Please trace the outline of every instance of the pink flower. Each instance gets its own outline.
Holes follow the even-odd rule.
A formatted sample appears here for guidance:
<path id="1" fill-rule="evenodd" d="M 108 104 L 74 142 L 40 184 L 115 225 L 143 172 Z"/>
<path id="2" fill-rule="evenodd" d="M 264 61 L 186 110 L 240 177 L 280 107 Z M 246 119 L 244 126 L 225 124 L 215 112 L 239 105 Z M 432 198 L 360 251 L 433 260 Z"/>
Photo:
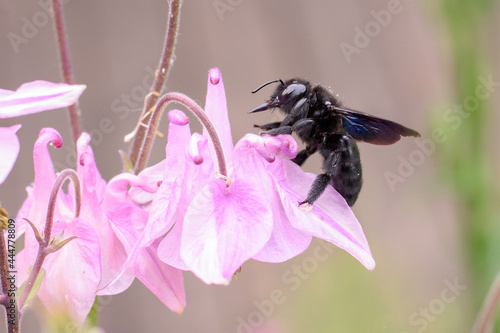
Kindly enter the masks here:
<path id="1" fill-rule="evenodd" d="M 71 185 L 68 195 L 60 190 L 56 202 L 52 234 L 55 243 L 71 237 L 77 237 L 55 252 L 48 255 L 45 260 L 42 267 L 46 272 L 37 295 L 48 310 L 53 313 L 66 312 L 77 324 L 82 324 L 94 302 L 98 285 L 101 279 L 101 261 L 100 256 L 101 250 L 98 235 L 87 218 L 91 216 L 87 211 L 89 207 L 84 205 L 80 216 L 75 217 L 75 194 Z M 58 132 L 49 128 L 41 129 L 39 137 L 35 144 L 34 151 L 35 181 L 32 189 L 28 188 L 28 197 L 20 212 L 21 216 L 30 220 L 39 231 L 43 231 L 47 218 L 47 207 L 56 176 L 47 147 L 48 142 L 59 149 L 62 145 L 62 138 Z M 25 232 L 25 247 L 18 255 L 17 264 L 18 275 L 16 282 L 21 284 L 27 279 L 38 252 L 39 244 L 31 228 Z M 91 157 L 87 155 L 82 171 L 83 202 L 89 200 L 88 192 L 100 187 L 95 178 L 88 175 L 99 175 Z"/>
<path id="2" fill-rule="evenodd" d="M 60 83 L 53 83 L 45 81 L 33 81 L 22 85 L 15 91 L 6 90 L 0 89 L 0 119 L 5 118 L 10 118 L 65 107 L 74 104 L 87 86 L 81 85 L 71 85 Z M 3 183 L 7 176 L 10 172 L 17 158 L 19 151 L 19 142 L 15 133 L 22 125 L 15 125 L 8 128 L 4 128 L 0 127 L 0 150 L 2 157 L 0 164 L 0 184 Z"/>
<path id="3" fill-rule="evenodd" d="M 206 283 L 227 284 L 233 275 L 245 261 L 251 258 L 269 262 L 280 262 L 298 255 L 307 248 L 313 236 L 327 240 L 348 251 L 370 270 L 374 268 L 374 262 L 361 227 L 343 198 L 330 186 L 317 204 L 307 209 L 297 206 L 306 196 L 315 176 L 304 172 L 287 158 L 293 158 L 297 152 L 297 143 L 291 136 L 263 137 L 249 133 L 239 141 L 233 149 L 222 77 L 217 69 L 212 69 L 209 74 L 205 112 L 212 121 L 218 135 L 222 140 L 222 147 L 228 163 L 228 177 L 220 176 L 216 171 L 215 152 L 212 140 L 208 135 L 191 134 L 186 117 L 179 111 L 169 112 L 170 124 L 163 178 L 150 206 L 150 217 L 138 247 L 144 246 L 163 236 L 158 248 L 158 257 L 172 266 L 191 271 Z M 139 176 L 150 181 L 158 174 L 156 166 L 142 172 Z"/>
<path id="4" fill-rule="evenodd" d="M 43 265 L 45 276 L 37 295 L 51 313 L 64 311 L 77 323 L 82 324 L 94 302 L 95 295 L 110 295 L 122 292 L 131 285 L 136 276 L 151 290 L 173 311 L 182 312 L 185 306 L 185 298 L 182 272 L 158 260 L 155 244 L 143 249 L 133 267 L 120 275 L 112 285 L 107 286 L 121 272 L 121 268 L 127 259 L 131 244 L 135 244 L 148 218 L 147 211 L 128 200 L 127 186 L 137 186 L 144 191 L 155 192 L 157 187 L 151 187 L 135 176 L 128 174 L 118 175 L 107 185 L 98 172 L 92 150 L 89 145 L 90 136 L 84 132 L 77 143 L 78 157 L 79 162 L 77 172 L 81 185 L 81 210 L 79 216 L 75 218 L 74 198 L 75 194 L 72 186 L 66 195 L 62 190 L 58 195 L 52 235 L 59 239 L 78 236 L 57 251 L 48 255 Z M 49 197 L 56 177 L 47 147 L 48 142 L 59 148 L 62 144 L 60 134 L 51 129 L 42 129 L 34 150 L 35 180 L 33 188 L 28 188 L 28 197 L 17 217 L 27 217 L 38 230 L 43 230 Z M 38 252 L 38 243 L 33 232 L 27 230 L 25 238 L 25 247 L 19 254 L 19 277 L 16 281 L 23 282 L 27 279 L 31 266 L 34 262 Z"/>
<path id="5" fill-rule="evenodd" d="M 139 177 L 126 173 L 114 177 L 108 184 L 102 206 L 110 220 L 114 234 L 120 241 L 125 251 L 125 256 L 121 256 L 113 265 L 115 276 L 119 273 L 121 268 L 125 263 L 126 255 L 131 253 L 134 246 L 143 232 L 148 220 L 148 213 L 131 199 L 127 187 L 139 188 L 147 193 L 155 192 L 157 188 L 156 183 L 153 187 Z M 109 278 L 101 286 L 100 294 L 109 294 L 111 290 L 116 290 L 121 281 L 128 276 L 136 277 L 149 289 L 169 308 L 177 313 L 181 313 L 185 307 L 186 303 L 183 278 L 181 271 L 159 260 L 156 254 L 159 240 L 150 245 L 142 248 L 136 254 L 129 268 L 121 273 L 111 284 Z"/>

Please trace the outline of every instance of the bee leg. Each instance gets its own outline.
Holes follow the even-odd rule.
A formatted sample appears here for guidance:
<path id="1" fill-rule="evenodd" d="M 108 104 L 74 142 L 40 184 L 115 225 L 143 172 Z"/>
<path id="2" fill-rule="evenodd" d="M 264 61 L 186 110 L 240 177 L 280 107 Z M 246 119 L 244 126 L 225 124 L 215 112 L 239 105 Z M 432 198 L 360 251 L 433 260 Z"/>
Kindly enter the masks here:
<path id="1" fill-rule="evenodd" d="M 326 174 L 321 174 L 316 177 L 314 181 L 306 199 L 305 201 L 299 202 L 299 206 L 303 204 L 311 204 L 311 205 L 319 198 L 326 188 L 330 182 L 330 177 L 329 175 L 325 173 Z"/>
<path id="2" fill-rule="evenodd" d="M 307 158 L 316 152 L 317 148 L 318 147 L 312 146 L 307 146 L 305 149 L 300 151 L 294 159 L 292 159 L 292 163 L 293 162 L 300 166 L 305 162 Z"/>
<path id="3" fill-rule="evenodd" d="M 281 124 L 281 122 L 272 122 L 274 123 L 270 123 L 262 125 L 258 125 L 254 124 L 254 127 L 259 128 L 263 130 L 270 130 L 276 128 L 278 128 Z"/>
<path id="4" fill-rule="evenodd" d="M 311 133 L 313 133 L 313 130 L 315 126 L 315 122 L 313 119 L 309 118 L 305 118 L 299 120 L 293 124 L 292 129 L 295 133 L 296 132 L 299 137 L 303 138 L 310 137 Z"/>
<path id="5" fill-rule="evenodd" d="M 291 134 L 292 132 L 292 127 L 290 126 L 282 126 L 266 131 L 264 131 L 260 134 L 264 135 L 266 134 L 269 135 L 274 136 L 284 134 Z"/>

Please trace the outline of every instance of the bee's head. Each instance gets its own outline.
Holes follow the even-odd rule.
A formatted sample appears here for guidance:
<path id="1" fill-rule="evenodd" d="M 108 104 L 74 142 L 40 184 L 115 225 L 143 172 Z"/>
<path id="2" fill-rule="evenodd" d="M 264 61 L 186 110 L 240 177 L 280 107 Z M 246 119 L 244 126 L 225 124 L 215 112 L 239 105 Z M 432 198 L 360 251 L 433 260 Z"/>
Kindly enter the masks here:
<path id="1" fill-rule="evenodd" d="M 277 107 L 288 113 L 296 102 L 303 97 L 307 89 L 308 82 L 300 79 L 294 79 L 284 82 L 280 79 L 272 81 L 266 83 L 255 90 L 251 92 L 254 93 L 258 91 L 262 88 L 272 83 L 279 82 L 281 83 L 275 90 L 267 102 L 255 108 L 248 113 L 258 112 L 266 110 Z"/>

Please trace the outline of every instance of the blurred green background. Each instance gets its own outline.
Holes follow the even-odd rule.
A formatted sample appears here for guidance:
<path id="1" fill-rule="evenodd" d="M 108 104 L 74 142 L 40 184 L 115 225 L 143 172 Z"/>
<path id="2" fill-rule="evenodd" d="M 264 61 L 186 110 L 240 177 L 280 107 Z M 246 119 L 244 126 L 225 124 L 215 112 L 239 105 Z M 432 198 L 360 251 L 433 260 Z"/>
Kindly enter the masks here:
<path id="1" fill-rule="evenodd" d="M 297 1 L 191 0 L 183 5 L 176 59 L 165 89 L 183 92 L 203 104 L 208 68 L 220 67 L 225 83 L 234 142 L 248 132 L 255 132 L 252 124 L 281 120 L 279 112 L 249 115 L 245 112 L 262 103 L 272 91 L 268 89 L 253 95 L 249 92 L 268 80 L 298 76 L 331 88 L 346 106 L 401 123 L 422 133 L 420 140 L 406 138 L 391 146 L 360 145 L 365 185 L 353 210 L 363 227 L 378 267 L 370 273 L 349 255 L 316 239 L 303 255 L 278 265 L 249 261 L 228 287 L 205 285 L 190 273 L 185 273 L 187 308 L 181 316 L 171 313 L 139 282 L 121 295 L 100 298 L 99 324 L 107 332 L 280 332 L 385 332 L 396 333 L 433 332 L 469 332 L 488 289 L 500 267 L 499 139 L 499 54 L 500 26 L 498 2 L 491 0 L 455 0 Z M 121 170 L 117 149 L 128 149 L 122 138 L 134 128 L 163 44 L 168 1 L 120 1 L 68 0 L 64 6 L 72 53 L 75 82 L 87 84 L 87 90 L 80 100 L 84 129 L 91 133 L 98 167 L 106 181 Z M 58 58 L 52 24 L 45 9 L 47 0 L 17 2 L 0 0 L 0 88 L 16 89 L 21 83 L 38 79 L 60 81 Z M 0 203 L 12 214 L 20 207 L 25 195 L 24 187 L 33 180 L 32 147 L 41 127 L 55 127 L 68 143 L 71 139 L 65 111 L 53 111 L 17 119 L 2 120 L 1 127 L 21 122 L 24 126 L 19 132 L 22 149 L 13 172 L 0 188 Z M 69 144 L 60 151 L 51 151 L 59 170 L 75 164 L 75 156 Z M 24 332 L 40 332 L 37 305 L 24 319 Z M 321 158 L 315 156 L 303 166 L 306 171 L 320 173 Z M 152 163 L 163 159 L 165 138 L 156 141 Z M 103 132 L 101 122 L 108 118 L 114 126 L 112 133 Z M 159 127 L 166 133 L 166 120 Z"/>

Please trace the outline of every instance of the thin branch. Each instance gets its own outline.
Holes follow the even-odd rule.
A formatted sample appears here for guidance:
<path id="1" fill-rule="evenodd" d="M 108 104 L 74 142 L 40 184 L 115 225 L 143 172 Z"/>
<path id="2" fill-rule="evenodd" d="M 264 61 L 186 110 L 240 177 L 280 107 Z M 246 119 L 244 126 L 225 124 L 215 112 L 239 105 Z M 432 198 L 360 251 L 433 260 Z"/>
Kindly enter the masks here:
<path id="1" fill-rule="evenodd" d="M 143 111 L 139 119 L 139 123 L 147 124 L 150 121 L 151 115 L 147 113 L 154 108 L 166 79 L 170 71 L 174 56 L 174 51 L 177 40 L 182 0 L 171 0 L 169 3 L 169 16 L 164 46 L 154 81 L 147 99 L 146 99 Z M 129 159 L 132 165 L 135 166 L 146 134 L 146 128 L 143 126 L 138 126 L 131 148 L 129 156 Z"/>
<path id="2" fill-rule="evenodd" d="M 69 46 L 67 40 L 64 15 L 60 0 L 52 0 L 54 15 L 54 20 L 58 43 L 62 71 L 63 73 L 64 82 L 68 84 L 73 84 Z M 82 132 L 81 117 L 81 112 L 78 105 L 78 101 L 76 103 L 68 107 L 70 122 L 75 145 Z"/>

